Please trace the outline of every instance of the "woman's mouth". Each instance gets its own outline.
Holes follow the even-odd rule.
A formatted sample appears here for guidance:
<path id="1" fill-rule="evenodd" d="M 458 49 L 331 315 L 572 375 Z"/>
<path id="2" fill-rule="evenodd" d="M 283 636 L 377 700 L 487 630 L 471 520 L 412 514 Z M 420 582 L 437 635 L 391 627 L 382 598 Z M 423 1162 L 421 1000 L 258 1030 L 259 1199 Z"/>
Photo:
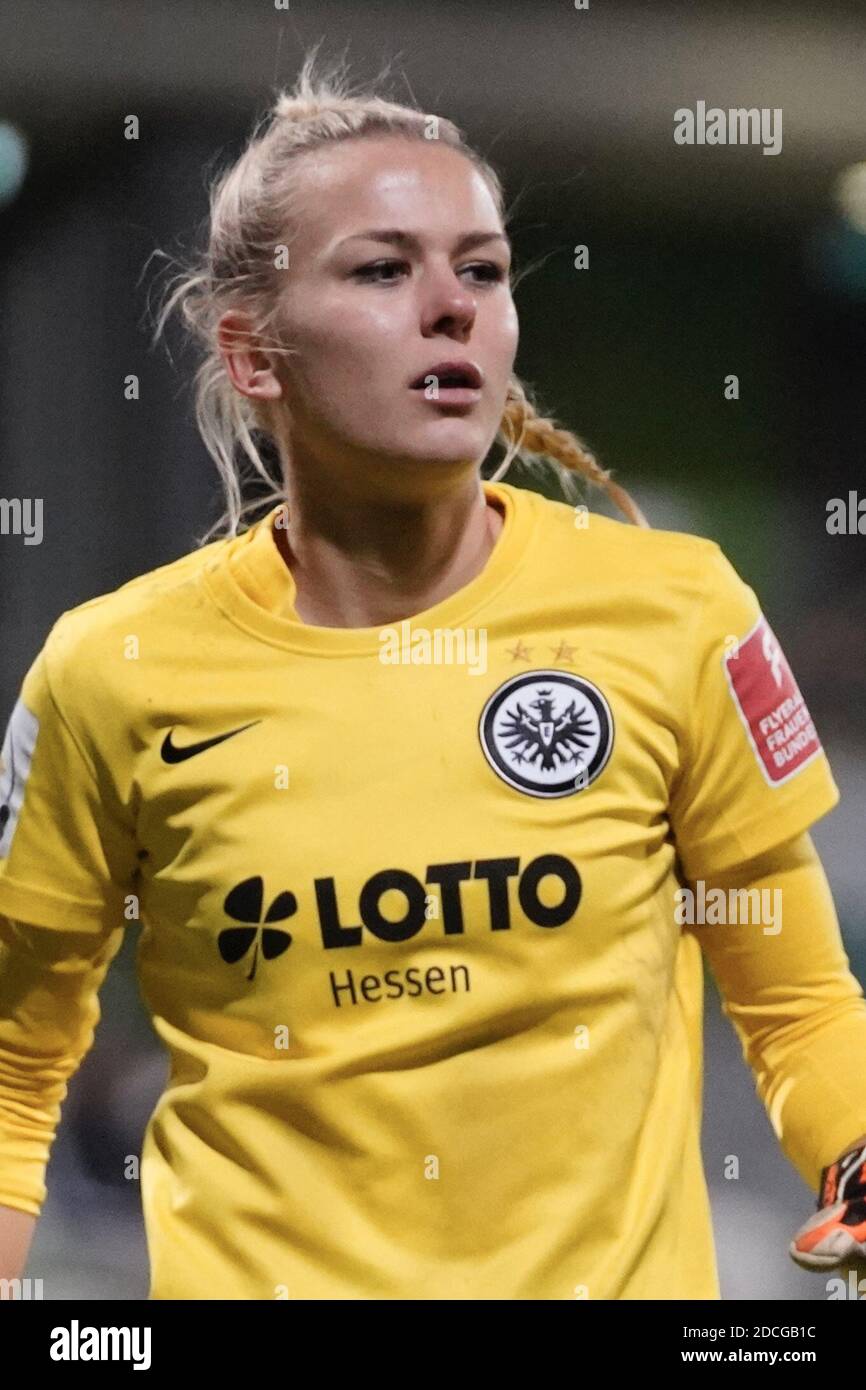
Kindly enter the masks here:
<path id="1" fill-rule="evenodd" d="M 480 398 L 483 385 L 483 374 L 476 363 L 465 360 L 438 362 L 423 371 L 410 383 L 410 389 L 423 393 L 426 400 L 454 405 L 476 403 Z"/>

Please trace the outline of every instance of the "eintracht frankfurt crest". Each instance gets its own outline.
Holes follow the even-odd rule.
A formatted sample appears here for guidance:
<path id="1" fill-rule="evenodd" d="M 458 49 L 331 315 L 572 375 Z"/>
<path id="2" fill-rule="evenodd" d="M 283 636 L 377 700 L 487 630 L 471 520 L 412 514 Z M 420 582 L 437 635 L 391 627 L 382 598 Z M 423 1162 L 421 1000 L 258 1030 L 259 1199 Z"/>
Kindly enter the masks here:
<path id="1" fill-rule="evenodd" d="M 517 675 L 498 688 L 484 706 L 479 725 L 479 738 L 488 761 L 499 777 L 515 789 L 537 797 L 563 797 L 585 789 L 600 775 L 610 757 L 614 738 L 613 718 L 607 700 L 596 686 L 584 678 L 563 671 L 543 670 Z"/>

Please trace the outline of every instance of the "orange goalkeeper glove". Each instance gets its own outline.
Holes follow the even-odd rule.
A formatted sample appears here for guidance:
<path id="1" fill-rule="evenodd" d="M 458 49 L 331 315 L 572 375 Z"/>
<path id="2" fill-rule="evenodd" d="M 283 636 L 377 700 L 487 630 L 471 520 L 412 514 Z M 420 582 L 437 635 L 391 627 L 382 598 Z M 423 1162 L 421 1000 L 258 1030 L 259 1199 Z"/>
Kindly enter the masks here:
<path id="1" fill-rule="evenodd" d="M 811 1270 L 829 1269 L 839 1264 L 866 1260 L 866 1143 L 848 1151 L 823 1171 L 817 1211 L 796 1233 L 789 1248 L 791 1256 L 801 1267 Z"/>

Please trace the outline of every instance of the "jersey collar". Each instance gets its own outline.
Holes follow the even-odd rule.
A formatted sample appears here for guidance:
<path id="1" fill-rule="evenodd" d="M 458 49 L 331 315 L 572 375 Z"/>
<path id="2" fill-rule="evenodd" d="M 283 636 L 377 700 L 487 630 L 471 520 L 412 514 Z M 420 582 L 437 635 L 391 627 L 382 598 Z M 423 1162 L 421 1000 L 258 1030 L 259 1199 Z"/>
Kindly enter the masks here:
<path id="1" fill-rule="evenodd" d="M 274 540 L 273 525 L 281 504 L 277 504 L 268 514 L 241 535 L 231 538 L 203 570 L 203 584 L 222 612 L 238 626 L 272 644 L 294 650 L 333 655 L 363 655 L 381 652 L 384 627 L 399 627 L 399 621 L 389 625 L 349 628 L 324 627 L 303 623 L 294 611 L 295 582 Z M 537 523 L 536 494 L 512 485 L 481 480 L 485 495 L 499 502 L 505 514 L 503 526 L 483 570 L 454 594 L 408 619 L 413 628 L 455 628 L 480 612 L 514 577 L 523 562 Z"/>

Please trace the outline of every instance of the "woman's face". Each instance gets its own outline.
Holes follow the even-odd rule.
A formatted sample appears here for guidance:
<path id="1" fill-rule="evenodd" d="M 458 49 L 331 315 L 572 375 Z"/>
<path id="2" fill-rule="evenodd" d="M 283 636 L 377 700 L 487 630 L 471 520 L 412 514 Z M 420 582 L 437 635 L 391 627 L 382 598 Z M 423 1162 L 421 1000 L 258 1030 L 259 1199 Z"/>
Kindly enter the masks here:
<path id="1" fill-rule="evenodd" d="M 489 450 L 501 420 L 518 341 L 518 322 L 508 280 L 510 251 L 490 190 L 469 159 L 443 143 L 391 137 L 351 140 L 301 157 L 300 221 L 289 245 L 289 262 L 278 304 L 278 333 L 293 353 L 275 360 L 283 395 L 291 414 L 290 439 L 293 456 L 357 465 L 373 459 L 401 465 L 480 462 Z M 481 389 L 450 393 L 443 379 L 438 400 L 434 389 L 412 389 L 441 362 L 472 362 L 482 375 Z"/>

